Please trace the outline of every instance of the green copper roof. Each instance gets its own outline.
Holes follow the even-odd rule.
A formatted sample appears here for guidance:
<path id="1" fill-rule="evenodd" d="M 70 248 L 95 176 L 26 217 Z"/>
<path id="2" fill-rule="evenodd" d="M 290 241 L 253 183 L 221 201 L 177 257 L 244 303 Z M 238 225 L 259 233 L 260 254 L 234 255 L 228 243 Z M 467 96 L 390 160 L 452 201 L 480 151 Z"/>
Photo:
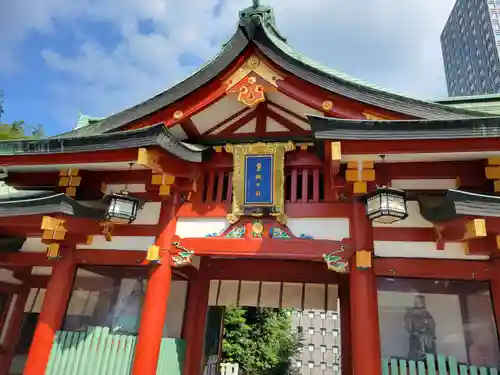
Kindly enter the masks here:
<path id="1" fill-rule="evenodd" d="M 83 127 L 85 127 L 89 125 L 98 123 L 104 119 L 104 117 L 92 117 L 79 112 L 78 117 L 77 126 L 73 129 L 79 129 Z"/>
<path id="2" fill-rule="evenodd" d="M 438 103 L 455 107 L 469 110 L 485 112 L 491 114 L 500 115 L 500 94 L 487 94 L 485 95 L 468 96 L 456 97 L 452 97 L 440 99 L 436 101 Z"/>
<path id="3" fill-rule="evenodd" d="M 181 99 L 211 81 L 235 61 L 248 46 L 254 45 L 269 59 L 285 71 L 328 91 L 357 101 L 416 118 L 433 119 L 455 119 L 487 116 L 486 113 L 437 102 L 426 101 L 395 93 L 364 82 L 325 66 L 310 59 L 293 50 L 277 27 L 273 9 L 269 6 L 261 5 L 259 0 L 254 0 L 253 5 L 240 11 L 237 30 L 216 56 L 204 65 L 196 72 L 171 88 L 137 105 L 99 121 L 88 120 L 88 124 L 62 135 L 64 137 L 84 136 L 112 132 L 130 123 L 164 108 Z"/>

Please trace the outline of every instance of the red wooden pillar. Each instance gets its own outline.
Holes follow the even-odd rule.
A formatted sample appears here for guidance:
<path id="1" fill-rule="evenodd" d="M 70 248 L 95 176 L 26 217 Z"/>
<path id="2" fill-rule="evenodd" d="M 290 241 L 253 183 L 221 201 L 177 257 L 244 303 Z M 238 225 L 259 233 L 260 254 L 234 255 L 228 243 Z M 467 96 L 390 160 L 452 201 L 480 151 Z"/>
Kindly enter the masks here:
<path id="1" fill-rule="evenodd" d="M 206 319 L 208 308 L 208 304 L 210 280 L 204 274 L 204 264 L 203 258 L 198 272 L 190 281 L 186 313 L 184 338 L 186 341 L 186 353 L 183 371 L 183 375 L 199 375 L 201 371 L 204 343 Z"/>
<path id="2" fill-rule="evenodd" d="M 23 375 L 44 375 L 52 347 L 55 334 L 62 326 L 64 316 L 71 292 L 72 285 L 76 271 L 76 265 L 72 252 L 65 255 L 61 260 L 55 261 L 52 269 L 52 273 L 48 282 L 45 296 L 40 314 L 38 323 L 36 327 L 24 370 Z"/>
<path id="3" fill-rule="evenodd" d="M 29 286 L 23 286 L 23 289 L 17 294 L 17 298 L 14 307 L 5 338 L 5 346 L 4 350 L 0 355 L 0 375 L 7 375 L 15 350 L 20 334 L 24 316 L 24 307 L 30 291 Z"/>
<path id="4" fill-rule="evenodd" d="M 341 275 L 338 286 L 339 290 L 340 310 L 341 338 L 341 375 L 352 375 L 352 363 L 351 356 L 352 354 L 350 349 L 351 347 L 350 315 L 350 294 L 347 275 Z"/>
<path id="5" fill-rule="evenodd" d="M 492 279 L 490 282 L 491 297 L 493 308 L 495 320 L 496 330 L 497 328 L 498 337 L 500 337 L 500 259 L 494 259 L 491 261 L 492 271 Z"/>
<path id="6" fill-rule="evenodd" d="M 171 201 L 163 201 L 159 223 L 160 227 L 160 233 L 157 238 L 156 244 L 162 249 L 161 254 L 162 259 L 160 264 L 152 266 L 150 270 L 146 292 L 141 316 L 141 320 L 138 335 L 132 372 L 133 375 L 156 375 L 157 366 L 167 309 L 167 304 L 169 296 L 172 276 L 171 271 L 171 260 L 169 250 L 172 236 L 175 234 L 176 225 L 175 206 Z"/>
<path id="7" fill-rule="evenodd" d="M 373 268 L 363 269 L 357 269 L 354 255 L 349 279 L 350 283 L 350 317 L 353 375 L 381 375 L 381 350 L 378 315 L 378 309 L 376 279 Z M 356 251 L 362 250 L 373 251 L 373 230 L 370 220 L 366 217 L 364 204 L 357 202 L 353 204 L 354 210 L 351 221 L 351 229 Z"/>

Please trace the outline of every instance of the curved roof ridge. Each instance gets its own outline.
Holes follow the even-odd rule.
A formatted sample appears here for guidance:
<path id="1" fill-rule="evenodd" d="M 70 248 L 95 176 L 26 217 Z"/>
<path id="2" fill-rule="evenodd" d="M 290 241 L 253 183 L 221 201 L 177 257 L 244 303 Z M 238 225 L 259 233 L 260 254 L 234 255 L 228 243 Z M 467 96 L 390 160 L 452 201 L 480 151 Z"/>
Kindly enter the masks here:
<path id="1" fill-rule="evenodd" d="M 270 48 L 275 47 L 292 59 L 329 77 L 334 80 L 343 81 L 348 84 L 356 86 L 362 89 L 367 89 L 371 91 L 371 95 L 375 94 L 387 96 L 388 95 L 392 96 L 395 101 L 405 100 L 410 101 L 414 104 L 423 104 L 438 111 L 443 111 L 452 114 L 462 115 L 452 117 L 456 118 L 463 117 L 477 117 L 488 116 L 489 114 L 482 112 L 453 107 L 430 101 L 385 89 L 373 84 L 355 78 L 319 63 L 312 59 L 299 53 L 290 46 L 290 44 L 275 38 L 262 23 L 262 29 L 266 37 L 271 43 L 271 45 L 265 45 L 259 40 L 256 44 L 262 49 L 266 49 L 271 53 L 266 54 L 273 62 L 277 56 L 270 51 Z M 405 113 L 415 117 L 421 117 L 421 113 L 409 113 L 405 112 L 403 107 L 399 108 L 389 109 L 396 112 Z M 384 108 L 380 103 L 372 103 L 366 95 L 363 100 L 356 98 L 352 99 L 359 100 Z M 330 88 L 325 87 L 317 82 L 313 82 L 328 90 L 336 92 Z M 350 97 L 345 91 L 340 94 Z"/>
<path id="2" fill-rule="evenodd" d="M 213 58 L 205 63 L 195 72 L 168 89 L 134 106 L 112 115 L 99 122 L 59 135 L 69 137 L 106 133 L 112 131 L 159 110 L 181 99 L 216 77 L 234 61 L 249 44 L 253 43 L 272 61 L 286 71 L 317 86 L 333 93 L 394 112 L 417 118 L 444 119 L 453 119 L 488 116 L 485 112 L 467 110 L 420 99 L 391 91 L 355 78 L 319 63 L 297 52 L 288 44 L 287 40 L 278 30 L 273 10 L 270 6 L 263 6 L 257 0 L 253 6 L 243 9 L 239 14 L 239 23 L 236 31 L 230 39 Z"/>

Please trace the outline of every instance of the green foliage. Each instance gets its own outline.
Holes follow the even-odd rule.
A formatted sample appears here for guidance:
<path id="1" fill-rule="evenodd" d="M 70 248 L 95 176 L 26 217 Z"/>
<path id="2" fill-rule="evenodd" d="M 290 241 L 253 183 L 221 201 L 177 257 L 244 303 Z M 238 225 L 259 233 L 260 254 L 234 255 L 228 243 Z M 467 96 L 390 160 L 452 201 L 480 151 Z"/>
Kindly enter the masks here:
<path id="1" fill-rule="evenodd" d="M 34 139 L 43 137 L 44 133 L 43 127 L 41 125 L 31 126 L 27 126 L 23 120 L 15 121 L 11 123 L 6 123 L 0 122 L 0 140 L 27 139 L 35 138 Z M 3 99 L 3 91 L 0 90 L 0 118 L 4 114 Z"/>
<path id="2" fill-rule="evenodd" d="M 34 139 L 43 137 L 43 127 L 40 125 L 33 127 L 26 126 L 25 122 L 22 120 L 20 121 L 15 121 L 9 124 L 0 122 L 0 140 L 28 139 Z"/>
<path id="3" fill-rule="evenodd" d="M 246 308 L 228 307 L 225 313 L 224 320 L 223 357 L 224 362 L 239 363 L 242 371 L 252 375 L 279 375 L 292 374 L 293 370 L 290 365 L 290 359 L 296 354 L 300 341 L 298 335 L 292 332 L 290 317 L 288 311 L 268 308 Z"/>

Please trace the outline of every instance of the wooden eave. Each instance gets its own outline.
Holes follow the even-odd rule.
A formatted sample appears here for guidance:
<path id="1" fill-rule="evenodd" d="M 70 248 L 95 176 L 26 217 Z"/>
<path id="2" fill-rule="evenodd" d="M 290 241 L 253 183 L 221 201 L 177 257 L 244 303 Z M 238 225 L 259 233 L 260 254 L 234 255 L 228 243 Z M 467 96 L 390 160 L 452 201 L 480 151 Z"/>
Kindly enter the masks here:
<path id="1" fill-rule="evenodd" d="M 16 140 L 0 142 L 0 164 L 4 164 L 3 159 L 15 156 L 33 156 L 64 155 L 64 159 L 68 162 L 71 158 L 67 154 L 96 153 L 95 162 L 99 162 L 98 153 L 105 151 L 127 150 L 145 147 L 157 147 L 181 160 L 196 163 L 200 163 L 205 160 L 209 152 L 206 148 L 186 144 L 174 138 L 163 124 L 156 125 L 140 129 L 120 132 L 71 137 L 62 136 L 37 140 Z"/>
<path id="2" fill-rule="evenodd" d="M 364 140 L 368 141 L 385 140 L 397 141 L 402 140 L 438 140 L 461 139 L 496 138 L 500 136 L 500 116 L 494 117 L 466 118 L 458 119 L 436 120 L 381 120 L 377 121 L 371 120 L 347 120 L 316 116 L 307 116 L 312 129 L 313 135 L 316 140 Z"/>
<path id="3" fill-rule="evenodd" d="M 419 202 L 421 215 L 427 220 L 434 223 L 440 223 L 454 220 L 461 217 L 485 217 L 500 218 L 500 197 L 492 195 L 473 193 L 465 191 L 453 189 L 449 189 L 438 204 L 434 203 L 432 204 L 424 197 L 420 197 Z"/>
<path id="4" fill-rule="evenodd" d="M 51 194 L 45 194 L 41 196 L 34 196 L 30 198 L 18 199 L 14 200 L 8 199 L 0 199 L 0 217 L 13 217 L 39 215 L 59 214 L 95 220 L 104 220 L 105 210 L 86 206 L 79 203 L 63 193 L 53 193 Z"/>

